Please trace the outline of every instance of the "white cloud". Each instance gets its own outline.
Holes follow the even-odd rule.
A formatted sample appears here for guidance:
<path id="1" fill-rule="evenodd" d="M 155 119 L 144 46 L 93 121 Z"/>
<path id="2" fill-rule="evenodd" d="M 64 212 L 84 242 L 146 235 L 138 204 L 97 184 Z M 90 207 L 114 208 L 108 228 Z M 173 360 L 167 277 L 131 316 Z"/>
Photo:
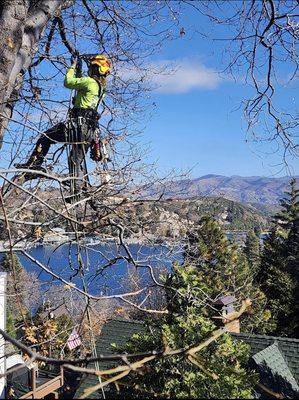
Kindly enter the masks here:
<path id="1" fill-rule="evenodd" d="M 168 73 L 160 73 L 158 72 L 152 75 L 152 81 L 156 87 L 157 92 L 166 94 L 185 93 L 195 90 L 201 89 L 212 90 L 217 88 L 221 81 L 220 75 L 214 70 L 205 66 L 198 62 L 183 59 L 169 62 L 165 61 L 159 63 L 158 68 L 170 64 L 172 72 Z"/>

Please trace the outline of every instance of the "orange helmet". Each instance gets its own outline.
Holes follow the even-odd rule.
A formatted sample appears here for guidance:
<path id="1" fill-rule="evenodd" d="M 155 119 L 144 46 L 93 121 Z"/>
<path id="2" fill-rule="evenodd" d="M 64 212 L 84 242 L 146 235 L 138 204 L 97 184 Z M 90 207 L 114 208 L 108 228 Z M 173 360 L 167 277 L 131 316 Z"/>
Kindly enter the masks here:
<path id="1" fill-rule="evenodd" d="M 98 66 L 98 71 L 100 75 L 107 75 L 111 72 L 112 64 L 110 60 L 104 55 L 96 55 L 90 59 L 90 65 L 94 65 Z"/>

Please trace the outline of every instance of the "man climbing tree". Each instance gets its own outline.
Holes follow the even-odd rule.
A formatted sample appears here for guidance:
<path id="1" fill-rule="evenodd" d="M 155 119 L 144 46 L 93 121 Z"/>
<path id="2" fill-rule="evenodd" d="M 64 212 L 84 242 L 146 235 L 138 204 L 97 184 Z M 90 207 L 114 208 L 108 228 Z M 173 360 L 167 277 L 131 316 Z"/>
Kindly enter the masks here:
<path id="1" fill-rule="evenodd" d="M 97 108 L 104 95 L 106 86 L 106 78 L 111 70 L 111 62 L 103 55 L 94 55 L 88 61 L 89 66 L 87 77 L 76 77 L 76 69 L 80 73 L 82 66 L 82 62 L 80 58 L 75 59 L 66 74 L 64 84 L 69 89 L 75 89 L 77 93 L 74 99 L 74 107 L 70 111 L 68 120 L 62 124 L 62 122 L 47 130 L 39 139 L 36 144 L 35 148 L 28 161 L 24 164 L 16 164 L 16 167 L 37 170 L 44 170 L 42 166 L 45 157 L 49 150 L 50 145 L 58 142 L 77 143 L 76 147 L 72 149 L 69 159 L 70 170 L 76 164 L 81 169 L 85 154 L 92 143 L 95 146 L 98 140 L 96 131 L 98 123 L 99 115 L 97 112 Z M 96 149 L 92 150 L 92 158 L 98 161 L 100 160 L 100 153 Z"/>

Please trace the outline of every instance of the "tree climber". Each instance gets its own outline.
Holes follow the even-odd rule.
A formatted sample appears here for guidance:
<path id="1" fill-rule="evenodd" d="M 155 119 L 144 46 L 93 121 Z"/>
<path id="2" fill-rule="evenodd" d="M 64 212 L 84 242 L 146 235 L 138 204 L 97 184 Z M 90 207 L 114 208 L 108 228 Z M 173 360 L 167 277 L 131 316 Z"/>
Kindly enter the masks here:
<path id="1" fill-rule="evenodd" d="M 46 172 L 42 165 L 43 161 L 49 150 L 51 144 L 65 142 L 79 145 L 75 154 L 72 149 L 69 159 L 69 163 L 77 163 L 81 166 L 88 149 L 92 144 L 91 155 L 96 161 L 100 161 L 100 156 L 98 146 L 95 146 L 96 141 L 95 134 L 98 124 L 99 115 L 96 110 L 105 93 L 106 85 L 106 77 L 111 71 L 111 62 L 105 55 L 94 55 L 86 59 L 88 66 L 88 77 L 76 77 L 76 70 L 81 72 L 82 62 L 80 58 L 75 58 L 72 63 L 71 67 L 67 70 L 64 82 L 64 86 L 69 89 L 76 89 L 76 95 L 73 100 L 73 107 L 69 113 L 68 118 L 65 122 L 61 122 L 44 132 L 38 140 L 33 152 L 26 163 L 14 165 L 18 168 L 29 169 Z"/>

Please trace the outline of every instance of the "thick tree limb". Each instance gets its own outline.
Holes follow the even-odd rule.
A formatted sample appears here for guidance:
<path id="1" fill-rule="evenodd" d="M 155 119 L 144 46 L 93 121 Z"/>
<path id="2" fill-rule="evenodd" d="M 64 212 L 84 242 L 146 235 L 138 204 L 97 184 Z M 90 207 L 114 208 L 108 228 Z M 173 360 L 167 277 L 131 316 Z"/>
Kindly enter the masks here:
<path id="1" fill-rule="evenodd" d="M 14 105 L 18 98 L 19 91 L 22 85 L 24 75 L 31 63 L 32 58 L 37 50 L 37 46 L 49 20 L 57 13 L 64 4 L 64 0 L 41 0 L 34 2 L 27 0 L 20 2 L 16 0 L 6 0 L 1 10 L 0 21 L 1 30 L 0 37 L 0 51 L 2 58 L 0 64 L 0 145 L 1 148 L 3 135 L 13 111 Z"/>

